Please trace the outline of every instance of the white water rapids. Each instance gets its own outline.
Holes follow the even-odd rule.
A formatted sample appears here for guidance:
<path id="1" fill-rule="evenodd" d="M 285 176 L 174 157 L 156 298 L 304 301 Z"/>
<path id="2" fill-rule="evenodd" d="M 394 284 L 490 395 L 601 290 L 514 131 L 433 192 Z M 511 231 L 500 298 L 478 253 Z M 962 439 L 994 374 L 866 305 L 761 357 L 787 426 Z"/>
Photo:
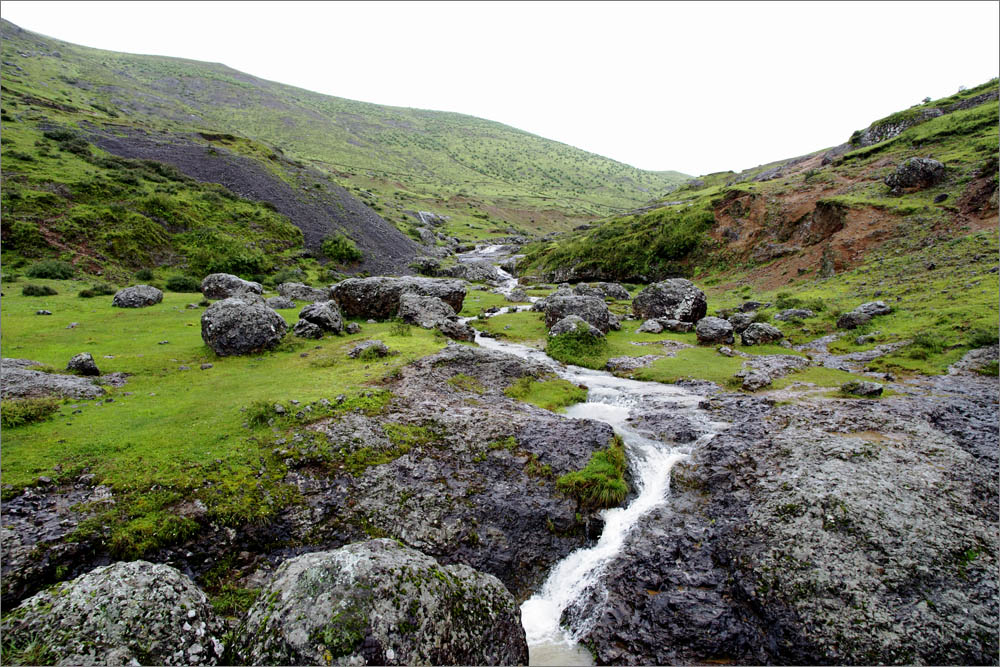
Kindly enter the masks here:
<path id="1" fill-rule="evenodd" d="M 629 533 L 646 513 L 667 501 L 671 468 L 726 427 L 723 423 L 711 422 L 697 407 L 702 397 L 679 387 L 616 377 L 609 373 L 561 364 L 537 349 L 482 336 L 478 331 L 475 339 L 479 345 L 545 363 L 560 377 L 589 389 L 586 402 L 572 406 L 566 413 L 569 417 L 592 419 L 608 423 L 623 440 L 636 494 L 627 506 L 603 511 L 604 527 L 601 537 L 595 545 L 574 551 L 553 568 L 541 588 L 521 606 L 522 621 L 529 644 L 529 665 L 592 665 L 590 652 L 578 643 L 590 630 L 597 619 L 596 613 L 563 615 L 586 597 L 591 600 L 606 597 L 602 582 L 608 566 L 619 553 Z M 653 412 L 681 412 L 699 427 L 700 437 L 688 446 L 674 447 L 644 435 L 630 426 L 629 416 Z M 508 293 L 517 286 L 517 280 L 501 270 L 504 281 L 500 291 Z M 491 259 L 497 253 L 497 246 L 488 246 L 468 254 Z M 501 308 L 499 314 L 526 308 Z"/>

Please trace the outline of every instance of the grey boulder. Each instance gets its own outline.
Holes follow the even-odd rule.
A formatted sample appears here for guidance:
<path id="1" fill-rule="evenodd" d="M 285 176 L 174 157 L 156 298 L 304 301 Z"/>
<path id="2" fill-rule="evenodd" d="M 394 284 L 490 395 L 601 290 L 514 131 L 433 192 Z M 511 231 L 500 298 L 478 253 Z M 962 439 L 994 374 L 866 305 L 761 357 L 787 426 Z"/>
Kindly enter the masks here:
<path id="1" fill-rule="evenodd" d="M 353 358 L 365 358 L 370 356 L 383 357 L 390 355 L 390 349 L 380 340 L 368 340 L 359 343 L 352 348 L 348 353 L 348 357 Z"/>
<path id="2" fill-rule="evenodd" d="M 332 297 L 339 305 L 345 317 L 381 320 L 390 319 L 398 313 L 400 296 L 405 293 L 411 293 L 439 298 L 450 306 L 456 312 L 460 312 L 466 293 L 466 289 L 462 281 L 414 277 L 393 278 L 389 277 L 374 277 L 370 278 L 350 278 L 330 287 Z"/>
<path id="3" fill-rule="evenodd" d="M 840 389 L 842 393 L 866 397 L 876 397 L 881 395 L 884 389 L 883 385 L 874 382 L 864 381 L 850 381 L 841 385 Z"/>
<path id="4" fill-rule="evenodd" d="M 884 182 L 896 194 L 907 190 L 922 189 L 935 185 L 943 179 L 945 174 L 945 166 L 937 160 L 921 157 L 914 157 L 899 165 L 895 171 L 887 176 Z"/>
<path id="5" fill-rule="evenodd" d="M 294 335 L 301 338 L 316 339 L 322 338 L 324 334 L 324 330 L 319 326 L 307 320 L 301 319 L 294 325 L 292 330 Z"/>
<path id="6" fill-rule="evenodd" d="M 288 560 L 279 567 L 250 610 L 236 638 L 235 653 L 244 664 L 432 664 L 527 664 L 528 654 L 517 602 L 498 579 L 463 565 L 441 565 L 431 557 L 387 538 L 351 544 L 336 550 L 306 554 Z"/>
<path id="7" fill-rule="evenodd" d="M 138 308 L 151 306 L 156 304 L 162 302 L 163 295 L 162 291 L 154 287 L 147 285 L 135 285 L 118 291 L 113 298 L 112 304 L 114 307 L 127 308 Z"/>
<path id="8" fill-rule="evenodd" d="M 556 336 L 580 330 L 594 337 L 604 337 L 604 333 L 579 316 L 575 315 L 570 315 L 555 323 L 549 330 L 549 336 Z"/>
<path id="9" fill-rule="evenodd" d="M 799 320 L 814 317 L 815 313 L 809 309 L 786 309 L 775 315 L 773 319 L 781 321 L 788 321 Z"/>
<path id="10" fill-rule="evenodd" d="M 892 313 L 892 308 L 882 301 L 866 302 L 860 305 L 850 312 L 842 314 L 838 319 L 837 323 L 837 327 L 843 329 L 852 329 L 866 324 L 874 317 Z"/>
<path id="11" fill-rule="evenodd" d="M 441 271 L 452 277 L 467 280 L 471 282 L 492 283 L 501 283 L 504 279 L 496 267 L 489 262 L 481 261 L 474 262 L 460 262 L 449 268 Z"/>
<path id="12" fill-rule="evenodd" d="M 311 302 L 330 300 L 329 288 L 316 288 L 300 283 L 288 282 L 278 285 L 277 290 L 280 295 L 289 299 L 293 299 Z"/>
<path id="13" fill-rule="evenodd" d="M 292 309 L 296 307 L 296 303 L 288 297 L 282 296 L 277 296 L 266 299 L 265 304 L 266 306 L 275 310 L 282 309 Z"/>
<path id="14" fill-rule="evenodd" d="M 782 332 L 772 325 L 760 322 L 756 322 L 749 325 L 741 334 L 741 343 L 745 346 L 759 345 L 776 342 L 780 340 L 784 337 Z"/>
<path id="15" fill-rule="evenodd" d="M 616 325 L 620 328 L 618 321 L 610 312 L 603 298 L 572 295 L 574 296 L 551 296 L 546 299 L 544 307 L 546 325 L 549 329 L 557 322 L 570 315 L 578 316 L 600 330 L 602 334 L 606 333 Z"/>
<path id="16" fill-rule="evenodd" d="M 756 314 L 752 312 L 740 312 L 732 315 L 727 319 L 733 326 L 734 333 L 738 334 L 742 334 L 754 321 Z"/>
<path id="17" fill-rule="evenodd" d="M 223 653 L 223 626 L 203 592 L 187 577 L 173 567 L 141 561 L 131 561 L 97 568 L 68 582 L 61 583 L 22 602 L 2 623 L 3 639 L 17 646 L 39 641 L 61 665 L 111 665 L 146 664 L 170 665 L 219 664 Z"/>
<path id="18" fill-rule="evenodd" d="M 631 299 L 631 295 L 629 293 L 621 284 L 612 282 L 598 282 L 595 286 L 603 295 L 606 298 L 610 298 L 616 300 L 627 300 Z"/>
<path id="19" fill-rule="evenodd" d="M 99 397 L 106 392 L 103 388 L 95 384 L 93 379 L 82 377 L 41 372 L 30 367 L 43 365 L 32 360 L 3 358 L 0 368 L 0 394 L 3 398 L 34 398 L 48 396 L 86 399 Z"/>
<path id="20" fill-rule="evenodd" d="M 707 302 L 704 293 L 689 280 L 677 278 L 665 280 L 647 287 L 638 294 L 633 301 L 633 313 L 641 319 L 666 318 L 695 323 L 704 318 L 707 311 Z"/>
<path id="21" fill-rule="evenodd" d="M 601 290 L 590 286 L 585 283 L 578 283 L 573 288 L 573 293 L 580 296 L 586 296 L 604 299 L 606 294 Z"/>
<path id="22" fill-rule="evenodd" d="M 698 321 L 695 329 L 698 342 L 707 344 L 711 343 L 734 344 L 733 325 L 728 321 L 721 318 L 709 316 L 710 317 L 704 317 Z"/>
<path id="23" fill-rule="evenodd" d="M 304 306 L 299 315 L 300 320 L 305 320 L 319 327 L 324 331 L 340 334 L 344 332 L 344 322 L 340 311 L 335 301 L 330 300 L 328 301 L 317 302 Z"/>
<path id="24" fill-rule="evenodd" d="M 471 342 L 475 340 L 475 330 L 467 324 L 462 323 L 454 320 L 443 320 L 437 324 L 436 328 L 442 332 L 445 336 L 453 340 Z"/>
<path id="25" fill-rule="evenodd" d="M 201 318 L 202 340 L 220 356 L 226 356 L 248 354 L 274 348 L 278 345 L 288 329 L 288 325 L 280 315 L 257 300 L 232 297 L 214 303 L 206 309 Z"/>
<path id="26" fill-rule="evenodd" d="M 201 284 L 201 291 L 206 299 L 223 299 L 243 294 L 253 294 L 259 296 L 264 292 L 260 283 L 244 280 L 235 275 L 223 273 L 215 273 L 205 277 Z"/>
<path id="27" fill-rule="evenodd" d="M 73 356 L 69 361 L 67 365 L 66 370 L 70 371 L 79 375 L 88 376 L 99 376 L 100 372 L 91 354 L 84 352 Z"/>
<path id="28" fill-rule="evenodd" d="M 454 309 L 439 298 L 410 293 L 405 293 L 400 296 L 398 315 L 404 322 L 430 329 L 447 320 L 456 316 Z"/>

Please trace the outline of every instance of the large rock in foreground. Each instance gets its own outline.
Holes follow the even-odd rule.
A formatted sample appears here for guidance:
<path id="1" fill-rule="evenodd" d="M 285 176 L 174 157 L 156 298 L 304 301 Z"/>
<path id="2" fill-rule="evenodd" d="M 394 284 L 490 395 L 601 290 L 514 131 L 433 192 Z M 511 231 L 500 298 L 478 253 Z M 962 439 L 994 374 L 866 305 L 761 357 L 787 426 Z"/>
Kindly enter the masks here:
<path id="1" fill-rule="evenodd" d="M 337 301 L 345 317 L 383 320 L 388 319 L 398 314 L 400 296 L 405 293 L 436 297 L 448 304 L 456 312 L 461 311 L 466 289 L 463 282 L 456 280 L 438 280 L 429 278 L 413 277 L 392 278 L 388 277 L 374 277 L 370 278 L 350 278 L 334 285 L 330 288 L 332 298 Z"/>
<path id="2" fill-rule="evenodd" d="M 704 293 L 690 281 L 685 279 L 669 279 L 649 286 L 640 292 L 633 301 L 633 312 L 640 320 L 665 318 L 695 323 L 702 319 L 707 311 L 707 301 Z"/>
<path id="3" fill-rule="evenodd" d="M 205 277 L 201 284 L 201 291 L 206 299 L 223 299 L 245 294 L 262 295 L 263 291 L 260 283 L 244 280 L 235 275 L 223 273 L 215 273 Z"/>
<path id="4" fill-rule="evenodd" d="M 546 318 L 546 327 L 551 328 L 558 322 L 571 315 L 575 315 L 581 318 L 604 334 L 613 328 L 620 328 L 617 318 L 611 314 L 603 298 L 588 296 L 577 296 L 553 296 L 546 299 L 543 307 Z"/>
<path id="5" fill-rule="evenodd" d="M 147 285 L 135 285 L 118 291 L 114 296 L 112 304 L 114 307 L 127 308 L 138 308 L 151 306 L 156 304 L 162 302 L 163 295 L 162 291 L 157 288 Z"/>
<path id="6" fill-rule="evenodd" d="M 259 596 L 237 638 L 236 653 L 246 664 L 370 664 L 385 665 L 428 664 L 465 664 L 504 665 L 527 664 L 528 655 L 518 605 L 500 581 L 464 565 L 441 566 L 432 558 L 387 538 L 352 544 L 337 550 L 302 555 L 285 562 Z"/>
<path id="7" fill-rule="evenodd" d="M 254 302 L 249 299 L 231 297 L 214 303 L 206 309 L 201 318 L 202 337 L 205 343 L 214 350 L 217 355 L 224 356 L 247 354 L 275 348 L 288 330 L 286 322 L 278 313 L 259 302 Z"/>
<path id="8" fill-rule="evenodd" d="M 177 665 L 218 664 L 224 648 L 220 639 L 224 629 L 203 592 L 189 578 L 170 566 L 134 560 L 100 567 L 71 581 L 57 585 L 26 600 L 4 618 L 2 628 L 5 644 L 22 647 L 37 641 L 52 661 L 67 665 L 119 665 L 138 664 Z M 5 650 L 5 664 L 17 660 L 17 653 Z"/>

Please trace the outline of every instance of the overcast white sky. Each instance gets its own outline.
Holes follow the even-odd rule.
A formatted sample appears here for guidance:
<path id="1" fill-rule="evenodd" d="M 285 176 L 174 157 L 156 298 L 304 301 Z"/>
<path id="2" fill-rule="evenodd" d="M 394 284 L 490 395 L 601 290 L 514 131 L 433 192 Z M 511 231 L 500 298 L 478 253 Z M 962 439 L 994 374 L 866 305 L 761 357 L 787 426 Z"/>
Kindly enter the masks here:
<path id="1" fill-rule="evenodd" d="M 257 76 L 340 97 L 397 106 L 454 111 L 491 119 L 647 169 L 676 170 L 695 175 L 730 169 L 738 170 L 836 145 L 870 121 L 919 102 L 924 96 L 942 97 L 997 77 L 1000 52 L 1000 2 L 667 3 L 373 2 L 28 2 L 4 0 L 0 14 L 23 28 L 74 43 L 117 51 L 175 56 L 222 63 Z"/>

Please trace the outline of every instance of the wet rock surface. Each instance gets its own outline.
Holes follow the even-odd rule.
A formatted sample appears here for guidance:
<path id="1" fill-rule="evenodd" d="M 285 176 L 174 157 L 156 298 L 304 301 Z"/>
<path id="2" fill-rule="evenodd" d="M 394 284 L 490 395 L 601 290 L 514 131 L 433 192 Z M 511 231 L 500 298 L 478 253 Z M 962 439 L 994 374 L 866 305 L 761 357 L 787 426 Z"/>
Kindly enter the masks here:
<path id="1" fill-rule="evenodd" d="M 61 583 L 26 600 L 4 618 L 2 626 L 5 644 L 23 646 L 39 641 L 51 659 L 67 665 L 100 664 L 106 665 L 147 664 L 175 665 L 218 664 L 223 654 L 222 625 L 205 595 L 191 580 L 172 567 L 141 561 L 132 561 L 100 567 L 71 581 Z"/>
<path id="2" fill-rule="evenodd" d="M 871 664 L 875 663 L 996 664 L 998 603 L 996 511 L 997 499 L 997 382 L 956 366 L 953 372 L 912 388 L 911 394 L 873 400 L 812 398 L 782 405 L 766 397 L 717 394 L 705 403 L 712 415 L 732 425 L 708 443 L 695 448 L 690 460 L 674 468 L 670 503 L 647 516 L 629 536 L 622 554 L 607 568 L 615 573 L 587 604 L 600 615 L 585 640 L 596 644 L 599 664 L 667 664 L 721 660 L 745 663 Z M 977 353 L 969 366 L 992 353 Z"/>
<path id="3" fill-rule="evenodd" d="M 338 549 L 299 556 L 282 563 L 252 609 L 237 640 L 236 654 L 249 664 L 369 664 L 392 665 L 425 664 L 527 664 L 527 647 L 515 599 L 496 578 L 463 565 L 441 565 L 431 557 L 385 538 L 352 544 Z"/>
<path id="4" fill-rule="evenodd" d="M 282 317 L 257 299 L 252 301 L 241 297 L 230 297 L 214 303 L 206 309 L 201 318 L 201 328 L 203 341 L 219 356 L 242 355 L 273 348 L 278 345 L 289 328 Z"/>
<path id="5" fill-rule="evenodd" d="M 348 279 L 334 285 L 330 288 L 332 298 L 337 301 L 345 317 L 384 320 L 397 315 L 401 294 L 408 293 L 436 297 L 448 304 L 456 312 L 460 312 L 466 293 L 465 285 L 462 281 L 412 277 L 397 278 L 375 277 Z"/>
<path id="6" fill-rule="evenodd" d="M 147 285 L 135 285 L 118 291 L 113 297 L 112 304 L 115 307 L 126 308 L 137 308 L 148 307 L 162 302 L 163 295 L 162 291 L 157 288 Z"/>

